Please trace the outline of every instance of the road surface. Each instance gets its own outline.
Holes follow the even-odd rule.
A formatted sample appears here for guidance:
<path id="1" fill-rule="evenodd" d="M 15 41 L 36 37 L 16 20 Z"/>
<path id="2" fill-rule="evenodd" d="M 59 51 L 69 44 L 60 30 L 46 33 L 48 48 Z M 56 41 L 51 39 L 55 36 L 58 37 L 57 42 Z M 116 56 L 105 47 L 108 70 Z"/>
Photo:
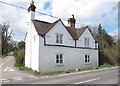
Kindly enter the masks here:
<path id="1" fill-rule="evenodd" d="M 69 84 L 73 85 L 78 84 L 118 84 L 118 77 L 119 73 L 118 72 L 118 68 L 114 67 L 115 68 L 110 68 L 94 70 L 83 72 L 71 73 L 60 75 L 48 76 L 40 77 L 40 76 L 29 79 L 25 79 L 13 81 L 7 82 L 3 82 L 3 84 Z"/>
<path id="2" fill-rule="evenodd" d="M 15 58 L 12 56 L 8 56 L 2 59 L 0 57 L 0 73 L 1 71 L 0 76 L 3 76 L 0 78 L 0 82 L 9 82 L 11 80 L 16 80 L 24 77 L 28 77 L 33 76 L 32 74 L 22 71 L 21 71 L 15 67 L 14 66 L 15 62 Z"/>

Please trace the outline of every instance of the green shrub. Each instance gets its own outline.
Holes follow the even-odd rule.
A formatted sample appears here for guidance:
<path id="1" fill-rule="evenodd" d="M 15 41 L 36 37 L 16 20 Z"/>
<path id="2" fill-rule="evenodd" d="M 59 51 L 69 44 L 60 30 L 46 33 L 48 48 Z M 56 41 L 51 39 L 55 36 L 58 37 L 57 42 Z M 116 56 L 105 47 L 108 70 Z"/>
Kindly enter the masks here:
<path id="1" fill-rule="evenodd" d="M 25 50 L 23 49 L 21 50 L 19 50 L 14 52 L 14 56 L 16 61 L 15 65 L 23 65 L 24 63 L 25 54 Z"/>
<path id="2" fill-rule="evenodd" d="M 15 66 L 19 68 L 19 70 L 21 70 L 24 71 L 22 70 L 29 71 L 33 71 L 32 68 L 29 68 L 23 65 L 19 64 L 15 64 Z"/>
<path id="3" fill-rule="evenodd" d="M 108 67 L 112 67 L 113 65 L 106 63 L 104 63 L 104 64 L 100 66 L 101 68 Z"/>
<path id="4" fill-rule="evenodd" d="M 21 71 L 25 70 L 24 66 L 22 64 L 19 68 L 19 70 L 23 70 Z"/>
<path id="5" fill-rule="evenodd" d="M 17 57 L 18 52 L 16 51 L 14 51 L 13 56 L 16 57 Z"/>
<path id="6" fill-rule="evenodd" d="M 22 65 L 20 64 L 15 64 L 16 67 L 20 67 Z"/>

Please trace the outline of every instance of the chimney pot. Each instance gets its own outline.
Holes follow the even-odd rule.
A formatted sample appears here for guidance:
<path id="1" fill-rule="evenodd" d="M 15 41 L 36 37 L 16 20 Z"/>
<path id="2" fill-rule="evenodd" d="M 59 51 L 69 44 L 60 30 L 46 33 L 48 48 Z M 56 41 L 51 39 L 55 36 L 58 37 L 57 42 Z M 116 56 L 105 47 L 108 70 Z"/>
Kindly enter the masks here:
<path id="1" fill-rule="evenodd" d="M 35 12 L 36 6 L 35 8 L 34 2 L 35 1 L 31 0 L 30 7 L 29 5 L 28 12 L 33 11 Z"/>
<path id="2" fill-rule="evenodd" d="M 73 14 L 72 13 L 72 18 L 69 18 L 68 21 L 68 26 L 74 28 L 75 28 L 75 23 L 76 21 Z"/>

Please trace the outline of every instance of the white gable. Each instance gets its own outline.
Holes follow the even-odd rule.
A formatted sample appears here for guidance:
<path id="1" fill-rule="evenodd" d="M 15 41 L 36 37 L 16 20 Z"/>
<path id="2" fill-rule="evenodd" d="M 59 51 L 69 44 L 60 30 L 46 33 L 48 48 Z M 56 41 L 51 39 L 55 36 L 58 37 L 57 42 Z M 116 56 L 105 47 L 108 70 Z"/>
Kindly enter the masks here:
<path id="1" fill-rule="evenodd" d="M 81 35 L 77 42 L 77 46 L 80 47 L 85 47 L 85 40 L 83 39 L 88 38 L 89 38 L 89 47 L 91 48 L 95 48 L 95 40 L 88 28 L 85 29 L 85 30 Z"/>
<path id="2" fill-rule="evenodd" d="M 52 28 L 51 29 L 46 35 L 45 38 L 46 36 L 46 44 L 51 44 L 56 45 L 56 33 L 64 34 L 63 35 L 63 45 L 72 46 L 76 45 L 75 44 L 75 42 L 65 27 L 62 23 L 61 21 L 58 21 L 56 25 Z"/>

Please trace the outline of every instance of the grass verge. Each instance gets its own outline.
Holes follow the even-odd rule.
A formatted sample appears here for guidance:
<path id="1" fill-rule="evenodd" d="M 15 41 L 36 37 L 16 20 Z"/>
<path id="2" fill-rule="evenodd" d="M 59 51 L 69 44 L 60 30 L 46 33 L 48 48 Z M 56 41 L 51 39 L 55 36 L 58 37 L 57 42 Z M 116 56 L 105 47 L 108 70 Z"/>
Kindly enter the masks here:
<path id="1" fill-rule="evenodd" d="M 41 72 L 37 72 L 35 69 L 35 71 L 31 69 L 33 68 L 29 68 L 23 65 L 19 64 L 15 64 L 15 68 L 16 66 L 19 70 L 24 71 L 26 71 L 35 75 L 39 75 L 40 73 Z"/>
<path id="2" fill-rule="evenodd" d="M 15 65 L 19 70 L 24 71 L 34 71 L 32 69 L 20 64 L 17 64 Z"/>
<path id="3" fill-rule="evenodd" d="M 73 70 L 68 70 L 69 73 L 79 72 L 82 71 L 93 70 L 103 68 L 108 68 L 113 67 L 115 66 L 107 63 L 104 63 L 104 64 L 97 68 L 87 68 L 79 69 L 79 71 Z M 44 76 L 45 75 L 54 75 L 67 74 L 63 71 L 58 71 L 60 72 L 53 72 L 45 73 L 41 73 L 39 74 Z"/>
<path id="4" fill-rule="evenodd" d="M 27 71 L 32 73 L 36 76 L 44 76 L 48 75 L 49 76 L 54 75 L 58 75 L 70 73 L 73 73 L 83 71 L 91 70 L 103 68 L 107 68 L 114 67 L 113 65 L 106 63 L 105 63 L 98 68 L 89 68 L 79 69 L 79 71 L 73 70 L 68 70 L 68 72 L 66 73 L 65 71 L 51 72 L 46 73 L 42 73 L 35 71 L 30 68 L 26 67 L 24 65 L 16 64 L 18 65 L 14 65 L 19 68 L 19 70 L 23 71 Z"/>
<path id="5" fill-rule="evenodd" d="M 112 67 L 115 66 L 107 63 L 105 63 L 99 67 L 102 68 Z"/>

